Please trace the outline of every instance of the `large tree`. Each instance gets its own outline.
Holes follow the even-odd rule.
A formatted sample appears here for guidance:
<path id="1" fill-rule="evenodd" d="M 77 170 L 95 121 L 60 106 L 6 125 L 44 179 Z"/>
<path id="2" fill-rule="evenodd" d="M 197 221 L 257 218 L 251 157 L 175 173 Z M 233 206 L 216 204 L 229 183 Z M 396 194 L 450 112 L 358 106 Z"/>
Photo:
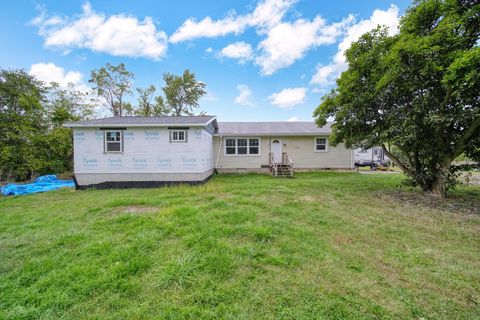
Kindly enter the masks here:
<path id="1" fill-rule="evenodd" d="M 452 163 L 462 152 L 478 159 L 480 142 L 480 52 L 479 43 L 480 21 L 480 6 L 477 1 L 437 0 L 415 1 L 400 22 L 400 33 L 389 37 L 385 29 L 378 28 L 362 36 L 346 53 L 348 68 L 337 81 L 337 87 L 322 98 L 322 104 L 313 112 L 318 125 L 324 125 L 329 117 L 334 117 L 332 144 L 343 142 L 348 146 L 368 148 L 380 144 L 386 153 L 405 173 L 413 184 L 418 185 L 426 192 L 436 196 L 444 197 L 449 186 L 455 185 L 456 170 Z M 394 153 L 388 150 L 399 150 Z"/>
<path id="2" fill-rule="evenodd" d="M 188 115 L 193 115 L 199 106 L 199 100 L 206 92 L 204 83 L 196 79 L 195 74 L 190 72 L 189 70 L 185 70 L 181 76 L 174 75 L 166 72 L 163 77 L 166 85 L 162 89 L 166 98 L 160 97 L 156 99 L 158 108 L 169 110 L 170 113 L 175 116 Z"/>
<path id="3" fill-rule="evenodd" d="M 140 116 L 144 116 L 148 117 L 153 116 L 161 116 L 168 115 L 171 111 L 166 105 L 162 96 L 154 96 L 157 88 L 153 85 L 151 85 L 146 88 L 137 88 L 136 90 L 138 94 L 138 105 L 135 111 L 135 115 Z"/>
<path id="4" fill-rule="evenodd" d="M 54 83 L 47 85 L 22 70 L 8 70 L 0 69 L 0 179 L 11 180 L 27 180 L 35 177 L 40 174 L 72 172 L 72 143 L 71 130 L 61 127 L 64 122 L 74 120 L 80 120 L 92 116 L 92 106 L 87 98 L 86 93 L 78 91 L 70 84 L 66 89 Z"/>
<path id="5" fill-rule="evenodd" d="M 36 168 L 32 163 L 36 161 L 35 146 L 35 142 L 41 134 L 42 136 L 46 129 L 46 114 L 44 106 L 46 90 L 42 83 L 22 70 L 12 70 L 0 69 L 0 179 L 17 179 L 21 180 L 28 179 L 34 172 Z"/>
<path id="6" fill-rule="evenodd" d="M 48 102 L 46 105 L 48 114 L 52 124 L 56 127 L 61 127 L 65 122 L 72 121 L 77 121 L 83 119 L 92 118 L 94 115 L 94 105 L 89 96 L 89 92 L 78 90 L 75 85 L 71 83 L 64 87 L 60 86 L 58 83 L 52 82 L 47 88 L 48 92 L 47 96 Z"/>
<path id="7" fill-rule="evenodd" d="M 124 112 L 124 97 L 132 94 L 132 82 L 134 75 L 133 73 L 128 71 L 123 63 L 120 63 L 117 67 L 107 63 L 106 66 L 99 69 L 94 69 L 91 73 L 91 78 L 89 82 L 95 85 L 94 89 L 99 97 L 103 98 L 114 117 L 121 117 Z"/>

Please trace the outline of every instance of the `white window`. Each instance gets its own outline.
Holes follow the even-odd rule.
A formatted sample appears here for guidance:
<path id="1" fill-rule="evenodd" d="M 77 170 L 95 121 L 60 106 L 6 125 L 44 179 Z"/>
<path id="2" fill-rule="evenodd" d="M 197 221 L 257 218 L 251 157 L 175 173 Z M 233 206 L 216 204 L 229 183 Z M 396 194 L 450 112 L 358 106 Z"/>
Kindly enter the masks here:
<path id="1" fill-rule="evenodd" d="M 170 142 L 187 142 L 188 140 L 188 131 L 186 130 L 170 130 Z"/>
<path id="2" fill-rule="evenodd" d="M 260 155 L 260 147 L 259 138 L 225 138 L 225 155 Z"/>
<path id="3" fill-rule="evenodd" d="M 229 155 L 235 155 L 236 153 L 236 139 L 226 139 L 225 142 L 226 154 Z"/>
<path id="4" fill-rule="evenodd" d="M 123 152 L 123 136 L 122 131 L 114 130 L 116 131 L 110 130 L 112 131 L 105 131 L 104 137 L 105 137 L 104 151 L 107 152 Z"/>
<path id="5" fill-rule="evenodd" d="M 327 144 L 327 138 L 315 138 L 315 151 L 318 152 L 326 152 L 328 151 Z"/>
<path id="6" fill-rule="evenodd" d="M 257 138 L 251 138 L 253 139 L 249 139 L 249 154 L 254 155 L 260 154 L 259 153 L 259 139 Z"/>

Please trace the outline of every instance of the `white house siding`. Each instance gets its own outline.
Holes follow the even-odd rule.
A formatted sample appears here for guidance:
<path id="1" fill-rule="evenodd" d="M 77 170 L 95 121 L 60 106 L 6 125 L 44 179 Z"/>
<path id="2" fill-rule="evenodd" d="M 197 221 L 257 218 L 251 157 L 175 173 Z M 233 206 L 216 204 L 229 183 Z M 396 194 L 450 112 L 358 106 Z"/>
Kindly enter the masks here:
<path id="1" fill-rule="evenodd" d="M 153 128 L 141 128 L 135 127 L 124 130 L 123 153 L 104 153 L 104 131 L 97 128 L 84 128 L 74 129 L 73 135 L 74 139 L 74 170 L 77 180 L 80 185 L 99 183 L 107 181 L 194 181 L 212 172 L 214 163 L 213 158 L 212 135 L 202 128 L 196 127 L 188 129 L 188 142 L 180 142 L 170 143 L 168 128 L 163 127 Z"/>
<path id="2" fill-rule="evenodd" d="M 260 149 L 261 154 L 258 156 L 233 156 L 225 155 L 224 143 L 225 137 L 223 139 L 221 148 L 219 149 L 221 139 L 218 135 L 213 138 L 214 144 L 214 159 L 217 163 L 217 170 L 221 172 L 232 172 L 243 169 L 247 171 L 265 171 L 261 167 L 269 164 L 270 142 L 273 139 L 281 139 L 283 146 L 283 152 L 287 152 L 290 158 L 293 161 L 295 170 L 307 169 L 305 170 L 324 169 L 353 169 L 353 151 L 347 148 L 342 144 L 335 146 L 328 146 L 328 151 L 324 152 L 315 152 L 314 138 L 318 136 L 282 136 L 260 137 Z M 324 137 L 320 135 L 317 137 Z"/>
<path id="3" fill-rule="evenodd" d="M 288 153 L 289 157 L 293 162 L 295 168 L 300 169 L 353 169 L 353 150 L 345 148 L 344 144 L 340 144 L 334 147 L 328 145 L 328 150 L 325 152 L 315 152 L 315 138 L 320 136 L 305 136 L 295 137 L 291 136 L 281 138 L 284 145 L 283 151 Z"/>

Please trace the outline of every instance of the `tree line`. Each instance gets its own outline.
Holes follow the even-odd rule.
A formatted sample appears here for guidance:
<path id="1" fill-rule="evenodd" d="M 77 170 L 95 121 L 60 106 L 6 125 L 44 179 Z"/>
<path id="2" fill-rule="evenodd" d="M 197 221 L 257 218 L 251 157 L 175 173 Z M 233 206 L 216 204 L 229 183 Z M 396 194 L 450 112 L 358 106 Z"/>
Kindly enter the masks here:
<path id="1" fill-rule="evenodd" d="M 126 102 L 125 97 L 133 95 L 132 84 L 134 74 L 126 69 L 123 63 L 116 66 L 107 63 L 105 67 L 93 70 L 89 82 L 95 85 L 93 89 L 98 97 L 102 98 L 105 104 L 113 116 L 159 116 L 170 115 L 174 116 L 191 115 L 195 114 L 199 106 L 199 99 L 206 94 L 205 87 L 205 83 L 197 80 L 195 74 L 186 69 L 182 75 L 175 75 L 167 72 L 162 76 L 166 86 L 161 88 L 163 95 L 155 95 L 157 88 L 153 85 L 143 88 L 137 88 L 135 89 L 138 96 L 137 105 L 133 106 L 131 102 Z"/>
<path id="2" fill-rule="evenodd" d="M 109 64 L 102 68 L 93 70 L 89 81 L 95 87 L 90 91 L 80 90 L 72 84 L 64 87 L 56 83 L 44 83 L 21 69 L 0 69 L 0 180 L 9 180 L 25 181 L 42 174 L 55 173 L 68 173 L 73 171 L 73 143 L 70 129 L 62 128 L 65 122 L 96 118 L 96 107 L 103 104 L 113 116 L 121 116 L 136 115 L 140 116 L 189 115 L 199 113 L 199 100 L 206 92 L 204 83 L 197 80 L 192 72 L 185 70 L 182 75 L 163 74 L 165 85 L 161 89 L 163 95 L 156 95 L 158 89 L 152 85 L 145 88 L 136 88 L 137 103 L 133 104 L 127 99 L 133 95 L 132 85 L 134 74 L 126 69 L 122 63 L 116 66 Z"/>

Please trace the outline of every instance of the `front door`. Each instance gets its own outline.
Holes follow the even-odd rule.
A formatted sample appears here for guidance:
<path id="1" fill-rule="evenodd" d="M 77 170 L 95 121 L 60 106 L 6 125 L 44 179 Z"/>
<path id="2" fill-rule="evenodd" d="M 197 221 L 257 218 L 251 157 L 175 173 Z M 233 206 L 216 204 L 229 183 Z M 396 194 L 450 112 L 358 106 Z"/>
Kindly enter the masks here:
<path id="1" fill-rule="evenodd" d="M 282 161 L 282 147 L 283 145 L 281 140 L 275 138 L 271 140 L 271 152 L 272 152 L 274 157 L 275 163 L 281 163 Z"/>

